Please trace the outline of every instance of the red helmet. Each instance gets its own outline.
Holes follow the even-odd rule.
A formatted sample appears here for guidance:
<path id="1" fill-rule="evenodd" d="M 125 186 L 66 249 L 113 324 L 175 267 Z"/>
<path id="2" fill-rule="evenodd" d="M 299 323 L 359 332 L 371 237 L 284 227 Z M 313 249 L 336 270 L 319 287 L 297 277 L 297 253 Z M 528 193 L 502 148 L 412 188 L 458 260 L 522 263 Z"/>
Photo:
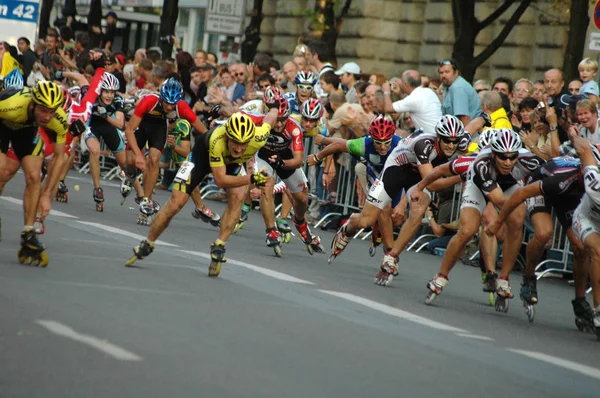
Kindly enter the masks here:
<path id="1" fill-rule="evenodd" d="M 263 102 L 266 103 L 274 103 L 272 102 L 281 96 L 280 89 L 276 86 L 270 86 L 265 89 L 263 97 Z"/>
<path id="2" fill-rule="evenodd" d="M 378 115 L 371 123 L 369 129 L 369 133 L 373 140 L 384 141 L 390 140 L 395 134 L 396 127 L 393 121 L 389 118 L 383 115 Z"/>
<path id="3" fill-rule="evenodd" d="M 278 118 L 286 118 L 290 116 L 291 112 L 291 108 L 289 102 L 283 97 L 279 97 L 277 101 L 278 101 L 279 105 L 278 110 Z"/>
<path id="4" fill-rule="evenodd" d="M 62 87 L 63 94 L 64 100 L 62 107 L 66 114 L 67 113 L 68 113 L 71 108 L 73 104 L 73 99 L 71 95 L 68 90 L 64 87 Z"/>
<path id="5" fill-rule="evenodd" d="M 302 105 L 302 109 L 301 110 L 302 116 L 308 119 L 314 120 L 318 119 L 322 116 L 323 112 L 323 108 L 319 100 L 312 98 L 307 99 Z"/>

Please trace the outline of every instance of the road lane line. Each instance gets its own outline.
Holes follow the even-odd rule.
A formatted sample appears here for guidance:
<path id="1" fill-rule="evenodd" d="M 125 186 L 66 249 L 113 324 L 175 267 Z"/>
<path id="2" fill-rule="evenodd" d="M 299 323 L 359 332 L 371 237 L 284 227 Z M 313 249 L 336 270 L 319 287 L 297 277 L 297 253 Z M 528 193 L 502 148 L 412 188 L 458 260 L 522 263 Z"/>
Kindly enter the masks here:
<path id="1" fill-rule="evenodd" d="M 50 320 L 38 320 L 35 322 L 57 335 L 82 343 L 105 353 L 116 359 L 124 361 L 140 361 L 143 359 L 137 355 L 118 346 L 99 339 L 95 337 L 79 333 L 66 325 Z"/>
<path id="2" fill-rule="evenodd" d="M 50 210 L 50 215 L 66 218 L 78 219 L 80 217 L 74 216 L 60 211 L 54 210 Z M 22 205 L 22 200 L 17 198 L 10 197 L 4 196 L 0 196 L 0 199 L 2 199 L 12 203 Z"/>
<path id="3" fill-rule="evenodd" d="M 323 290 L 319 289 L 320 292 L 346 300 L 375 310 L 383 313 L 428 327 L 434 329 L 458 333 L 471 334 L 467 330 L 461 329 L 422 317 L 403 310 L 361 297 L 351 294 L 342 292 Z"/>
<path id="4" fill-rule="evenodd" d="M 192 297 L 198 297 L 195 294 L 182 292 L 162 290 L 151 289 L 130 287 L 124 286 L 115 286 L 100 284 L 90 283 L 74 282 L 51 280 L 44 280 L 45 283 L 57 284 L 62 285 L 78 287 L 85 287 L 101 289 L 114 290 L 119 290 L 132 292 L 147 293 L 151 293 L 169 295 L 174 295 Z"/>
<path id="5" fill-rule="evenodd" d="M 231 264 L 240 266 L 262 274 L 283 281 L 304 284 L 311 285 L 315 284 L 312 282 L 297 278 L 287 274 L 265 268 L 259 267 L 251 264 L 236 260 L 231 259 L 227 258 L 227 264 Z M 210 254 L 199 252 L 184 250 L 179 249 L 178 251 L 188 254 L 202 257 L 210 260 Z"/>
<path id="6" fill-rule="evenodd" d="M 462 337 L 475 339 L 489 341 L 495 341 L 494 339 L 486 336 L 477 335 L 468 333 L 455 333 L 455 335 Z"/>
<path id="7" fill-rule="evenodd" d="M 508 351 L 529 357 L 530 358 L 548 363 L 570 370 L 577 372 L 595 379 L 600 379 L 600 369 L 595 368 L 581 364 L 557 357 L 538 352 L 522 350 L 511 348 L 507 348 Z"/>
<path id="8" fill-rule="evenodd" d="M 78 223 L 89 226 L 104 230 L 112 233 L 130 237 L 141 241 L 146 239 L 146 236 L 139 235 L 122 229 L 98 223 L 93 222 L 81 221 L 77 221 Z M 171 247 L 180 247 L 176 245 L 157 240 L 154 245 L 159 245 Z"/>

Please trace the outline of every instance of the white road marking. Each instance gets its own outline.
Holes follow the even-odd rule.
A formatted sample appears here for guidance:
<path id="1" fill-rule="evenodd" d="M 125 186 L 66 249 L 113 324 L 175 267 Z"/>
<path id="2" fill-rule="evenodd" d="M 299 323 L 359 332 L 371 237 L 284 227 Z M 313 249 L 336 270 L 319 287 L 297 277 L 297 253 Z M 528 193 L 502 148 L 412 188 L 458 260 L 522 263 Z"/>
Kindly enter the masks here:
<path id="1" fill-rule="evenodd" d="M 143 359 L 135 354 L 120 347 L 102 340 L 95 337 L 79 333 L 66 325 L 50 320 L 39 320 L 35 322 L 55 334 L 87 345 L 115 358 L 116 359 L 126 361 L 140 361 Z"/>
<path id="2" fill-rule="evenodd" d="M 50 215 L 67 218 L 77 219 L 80 218 L 60 211 L 54 210 L 50 210 Z M 10 197 L 4 196 L 0 196 L 0 199 L 6 200 L 6 201 L 20 205 L 22 205 L 22 200 L 17 198 Z"/>
<path id="3" fill-rule="evenodd" d="M 475 339 L 489 341 L 495 341 L 494 339 L 486 336 L 477 335 L 468 333 L 455 333 L 455 335 L 462 337 Z"/>
<path id="4" fill-rule="evenodd" d="M 507 348 L 508 351 L 529 357 L 538 360 L 552 364 L 563 368 L 571 370 L 596 379 L 600 379 L 600 369 L 595 368 L 581 364 L 557 357 L 538 352 L 515 349 L 511 348 Z"/>
<path id="5" fill-rule="evenodd" d="M 259 267 L 251 264 L 236 260 L 231 259 L 227 258 L 227 264 L 232 264 L 240 266 L 254 271 L 273 278 L 284 281 L 289 282 L 311 285 L 315 284 L 312 282 L 297 278 L 287 274 L 265 268 Z M 184 250 L 177 250 L 184 253 L 202 257 L 207 259 L 211 259 L 210 254 L 199 252 Z"/>
<path id="6" fill-rule="evenodd" d="M 118 290 L 143 293 L 150 293 L 170 295 L 175 295 L 192 297 L 196 297 L 196 295 L 189 293 L 173 291 L 150 289 L 129 287 L 123 286 L 116 286 L 100 284 L 75 282 L 61 281 L 47 280 L 43 282 L 54 284 L 65 285 L 70 286 L 103 289 L 114 290 Z"/>
<path id="7" fill-rule="evenodd" d="M 375 310 L 399 318 L 412 322 L 417 323 L 430 328 L 457 333 L 471 334 L 466 330 L 458 328 L 425 318 L 397 308 L 383 304 L 358 296 L 348 293 L 324 290 L 319 290 L 320 292 L 346 300 Z"/>
<path id="8" fill-rule="evenodd" d="M 146 236 L 139 235 L 122 229 L 98 223 L 92 222 L 81 221 L 77 221 L 78 223 L 101 229 L 112 233 L 130 237 L 141 241 L 142 240 L 146 239 Z M 159 245 L 171 247 L 178 247 L 180 246 L 168 243 L 157 240 L 154 245 Z"/>

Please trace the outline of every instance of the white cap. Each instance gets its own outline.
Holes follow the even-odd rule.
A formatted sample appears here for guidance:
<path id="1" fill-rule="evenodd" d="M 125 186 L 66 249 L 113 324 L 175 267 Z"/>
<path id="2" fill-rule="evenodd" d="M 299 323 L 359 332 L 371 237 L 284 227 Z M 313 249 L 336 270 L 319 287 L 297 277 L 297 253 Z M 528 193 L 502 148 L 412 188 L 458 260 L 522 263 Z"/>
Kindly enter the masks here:
<path id="1" fill-rule="evenodd" d="M 335 72 L 336 75 L 341 75 L 345 73 L 350 73 L 355 75 L 359 75 L 361 72 L 360 73 L 360 68 L 358 64 L 354 62 L 348 62 L 343 65 L 340 69 Z"/>

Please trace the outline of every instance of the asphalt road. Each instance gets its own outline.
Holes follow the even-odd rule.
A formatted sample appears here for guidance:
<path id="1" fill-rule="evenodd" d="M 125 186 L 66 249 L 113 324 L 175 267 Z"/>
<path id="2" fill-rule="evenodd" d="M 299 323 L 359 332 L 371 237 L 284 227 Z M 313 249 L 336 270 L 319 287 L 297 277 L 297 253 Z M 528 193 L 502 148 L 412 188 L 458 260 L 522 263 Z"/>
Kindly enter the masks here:
<path id="1" fill-rule="evenodd" d="M 217 237 L 215 228 L 191 217 L 192 202 L 172 221 L 153 254 L 132 269 L 122 266 L 149 228 L 136 225 L 137 209 L 132 199 L 120 207 L 116 181 L 105 186 L 106 206 L 104 213 L 95 212 L 90 176 L 73 173 L 66 182 L 70 188 L 68 204 L 56 203 L 41 240 L 46 244 L 51 264 L 45 269 L 19 264 L 16 255 L 22 223 L 21 199 L 24 185 L 21 173 L 8 185 L 0 202 L 3 240 L 0 244 L 0 397 L 338 397 L 404 396 L 409 397 L 598 397 L 600 384 L 600 344 L 594 335 L 577 331 L 571 307 L 573 289 L 563 280 L 544 279 L 537 284 L 540 297 L 535 321 L 529 324 L 518 299 L 512 300 L 509 313 L 499 313 L 487 304 L 487 294 L 482 292 L 478 269 L 458 264 L 452 274 L 449 285 L 433 306 L 424 306 L 425 284 L 436 273 L 441 258 L 425 254 L 403 253 L 400 274 L 388 289 L 372 284 L 380 256 L 369 258 L 367 241 L 354 241 L 331 266 L 325 254 L 310 256 L 299 240 L 283 246 L 283 258 L 276 258 L 264 242 L 264 226 L 258 212 L 253 212 L 245 228 L 227 242 L 228 261 L 218 279 L 207 278 L 209 244 Z M 223 203 L 208 201 L 214 211 L 223 212 Z M 160 191 L 155 198 L 164 205 L 169 193 Z M 333 234 L 319 231 L 327 248 Z M 513 286 L 516 291 L 521 276 L 513 275 Z"/>

